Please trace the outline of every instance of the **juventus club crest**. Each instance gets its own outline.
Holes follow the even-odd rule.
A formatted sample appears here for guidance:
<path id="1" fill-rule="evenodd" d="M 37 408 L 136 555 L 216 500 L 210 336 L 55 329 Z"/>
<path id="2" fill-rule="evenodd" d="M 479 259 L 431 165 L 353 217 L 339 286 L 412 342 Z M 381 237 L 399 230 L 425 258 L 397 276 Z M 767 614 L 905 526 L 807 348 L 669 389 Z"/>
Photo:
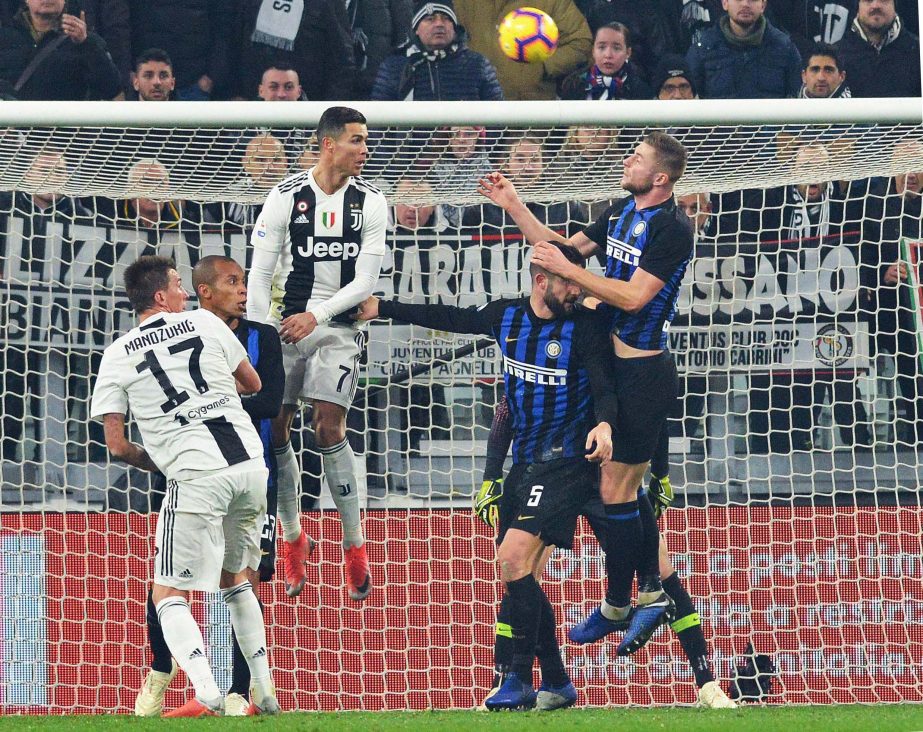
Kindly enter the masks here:
<path id="1" fill-rule="evenodd" d="M 350 213 L 350 226 L 353 231 L 360 231 L 362 227 L 363 219 L 362 208 L 351 208 Z"/>

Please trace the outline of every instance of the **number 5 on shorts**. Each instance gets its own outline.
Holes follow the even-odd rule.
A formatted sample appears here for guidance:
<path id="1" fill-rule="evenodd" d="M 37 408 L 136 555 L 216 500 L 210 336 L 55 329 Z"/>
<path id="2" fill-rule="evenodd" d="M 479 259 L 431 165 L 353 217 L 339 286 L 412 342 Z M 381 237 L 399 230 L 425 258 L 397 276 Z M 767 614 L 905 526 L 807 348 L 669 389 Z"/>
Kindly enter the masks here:
<path id="1" fill-rule="evenodd" d="M 541 499 L 544 486 L 542 485 L 536 485 L 531 488 L 530 497 L 527 502 L 527 506 L 532 507 L 537 507 Z"/>

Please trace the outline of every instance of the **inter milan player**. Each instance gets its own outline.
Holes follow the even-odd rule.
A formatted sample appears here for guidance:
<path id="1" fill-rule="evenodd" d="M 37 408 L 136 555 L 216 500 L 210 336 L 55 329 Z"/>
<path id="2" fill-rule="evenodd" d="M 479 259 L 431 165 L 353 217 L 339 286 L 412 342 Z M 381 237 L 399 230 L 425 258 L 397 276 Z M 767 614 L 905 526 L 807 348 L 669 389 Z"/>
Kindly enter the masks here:
<path id="1" fill-rule="evenodd" d="M 513 465 L 500 506 L 497 559 L 510 606 L 509 623 L 513 646 L 511 669 L 502 686 L 486 703 L 488 709 L 517 709 L 535 705 L 544 711 L 572 705 L 578 696 L 563 666 L 555 634 L 554 611 L 533 574 L 547 545 L 571 547 L 579 508 L 598 491 L 598 468 L 594 463 L 607 463 L 611 448 L 611 421 L 615 416 L 615 394 L 608 351 L 607 323 L 592 312 L 574 309 L 579 289 L 571 283 L 532 264 L 532 293 L 526 298 L 496 300 L 480 308 L 463 309 L 444 305 L 416 305 L 368 298 L 360 308 L 359 319 L 392 318 L 442 331 L 492 335 L 503 354 L 505 390 L 513 417 Z M 543 682 L 536 696 L 532 686 L 532 666 L 539 648 Z M 562 248 L 562 254 L 579 267 L 584 261 L 575 248 Z"/>
<path id="2" fill-rule="evenodd" d="M 606 557 L 608 588 L 603 605 L 568 634 L 577 643 L 590 643 L 629 624 L 617 651 L 622 656 L 636 652 L 672 614 L 672 603 L 662 586 L 658 564 L 659 534 L 653 515 L 640 509 L 637 493 L 678 390 L 676 367 L 667 346 L 667 331 L 675 312 L 680 284 L 693 252 L 693 235 L 685 217 L 677 210 L 672 190 L 686 169 L 686 149 L 674 138 L 662 132 L 651 132 L 623 162 L 622 187 L 631 194 L 610 206 L 590 227 L 565 241 L 586 258 L 602 248 L 608 258 L 605 277 L 594 275 L 562 255 L 560 247 L 551 242 L 566 242 L 533 216 L 504 175 L 494 172 L 480 181 L 480 192 L 509 213 L 534 247 L 533 261 L 548 271 L 563 276 L 602 302 L 600 307 L 610 318 L 618 399 L 612 463 L 603 470 L 600 490 L 610 529 Z M 631 613 L 631 582 L 638 571 L 638 607 Z"/>
<path id="3" fill-rule="evenodd" d="M 366 118 L 358 111 L 347 107 L 330 107 L 321 115 L 316 132 L 320 156 L 316 166 L 277 185 L 269 194 L 252 233 L 253 258 L 249 279 L 248 319 L 279 323 L 286 377 L 282 411 L 273 422 L 273 437 L 278 463 L 278 515 L 287 549 L 284 559 L 287 594 L 297 596 L 306 582 L 305 563 L 313 543 L 301 532 L 298 496 L 300 469 L 289 439 L 293 418 L 302 400 L 311 403 L 315 441 L 321 454 L 325 478 L 342 523 L 346 582 L 350 599 L 363 601 L 373 588 L 362 528 L 356 476 L 356 458 L 346 436 L 346 416 L 358 382 L 358 365 L 364 338 L 352 322 L 343 322 L 342 316 L 370 296 L 377 281 L 386 249 L 387 204 L 382 192 L 359 177 L 368 155 Z"/>
<path id="4" fill-rule="evenodd" d="M 676 612 L 671 627 L 680 641 L 698 689 L 698 705 L 705 708 L 737 708 L 735 703 L 726 694 L 715 679 L 710 662 L 708 646 L 697 611 L 690 596 L 670 561 L 666 544 L 660 539 L 659 564 L 664 589 L 675 604 Z M 512 440 L 511 421 L 507 402 L 504 396 L 497 405 L 489 436 L 483 481 L 475 503 L 475 514 L 490 527 L 496 526 L 497 508 L 503 493 L 503 466 Z M 657 520 L 673 500 L 673 490 L 668 478 L 668 433 L 666 429 L 662 434 L 653 460 L 651 478 L 646 495 L 639 495 L 639 510 L 653 512 Z M 511 641 L 508 634 L 509 604 L 505 597 L 498 612 L 495 642 L 495 677 L 488 697 L 497 692 L 509 670 L 512 654 Z M 594 496 L 582 510 L 603 549 L 607 538 L 606 516 L 598 496 Z M 551 552 L 547 551 L 535 574 L 536 580 L 540 580 Z"/>

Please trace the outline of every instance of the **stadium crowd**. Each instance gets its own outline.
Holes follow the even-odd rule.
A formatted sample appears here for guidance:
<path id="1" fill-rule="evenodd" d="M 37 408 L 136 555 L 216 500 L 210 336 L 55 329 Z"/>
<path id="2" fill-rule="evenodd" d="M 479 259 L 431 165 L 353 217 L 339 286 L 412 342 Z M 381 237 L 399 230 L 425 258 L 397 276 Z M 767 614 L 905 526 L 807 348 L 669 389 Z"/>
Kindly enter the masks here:
<path id="1" fill-rule="evenodd" d="M 254 99 L 273 101 L 391 100 L 648 99 L 920 96 L 918 3 L 906 0 L 839 0 L 825 4 L 821 14 L 801 0 L 713 0 L 536 0 L 530 3 L 550 13 L 562 31 L 559 48 L 544 64 L 518 64 L 503 56 L 496 41 L 496 24 L 517 3 L 497 0 L 327 0 L 305 3 L 300 20 L 279 13 L 268 0 L 82 0 L 0 0 L 0 91 L 5 99 L 119 99 L 147 101 Z M 845 242 L 857 247 L 862 288 L 854 310 L 869 323 L 874 352 L 893 358 L 894 413 L 904 420 L 894 438 L 913 446 L 923 437 L 923 414 L 916 405 L 923 387 L 913 311 L 901 306 L 898 284 L 908 279 L 897 254 L 901 237 L 920 237 L 923 172 L 906 172 L 889 179 L 808 182 L 787 188 L 682 196 L 677 200 L 695 226 L 698 256 L 719 258 L 742 243 L 817 250 Z M 71 198 L 59 193 L 0 193 L 0 217 L 24 218 L 35 235 L 61 221 L 145 232 L 249 232 L 261 207 L 257 204 L 162 200 L 191 168 L 175 164 L 194 149 L 216 171 L 230 170 L 229 200 L 263 195 L 288 175 L 314 166 L 317 152 L 304 129 L 235 132 L 203 130 L 186 139 L 155 130 L 113 132 L 107 155 L 93 163 L 127 178 L 127 187 L 148 195 L 123 200 Z M 386 158 L 399 180 L 390 190 L 430 198 L 446 191 L 475 190 L 480 176 L 500 169 L 523 191 L 553 170 L 587 177 L 623 158 L 638 140 L 594 127 L 573 127 L 561 135 L 510 133 L 459 125 L 423 137 L 375 137 L 366 175 L 374 181 Z M 867 448 L 875 443 L 873 417 L 863 402 L 857 372 L 752 375 L 746 432 L 753 452 L 812 449 L 822 406 L 832 404 L 840 444 Z M 488 249 L 516 234 L 504 211 L 487 202 L 474 206 L 397 204 L 390 214 L 391 273 L 402 270 L 405 255 L 438 267 L 436 252 L 444 247 L 456 263 L 473 241 Z M 31 384 L 24 345 L 8 342 L 0 349 L 3 409 L 3 459 L 22 459 L 27 398 L 42 388 Z M 403 450 L 417 450 L 422 438 L 449 435 L 448 397 L 435 386 L 415 386 L 406 408 Z M 99 459 L 100 436 L 81 434 L 90 362 L 66 365 L 72 459 Z M 29 144 L 18 153 L 26 182 L 57 190 L 77 164 L 61 151 Z M 687 439 L 703 439 L 706 394 L 718 388 L 703 376 L 688 376 L 674 428 Z M 528 205 L 540 220 L 567 236 L 593 220 L 608 204 L 602 201 Z M 835 152 L 835 140 L 789 141 L 783 129 L 776 138 L 780 156 L 797 169 L 815 169 Z M 407 169 L 395 172 L 395 150 L 409 149 Z M 695 153 L 695 133 L 673 130 Z M 113 267 L 114 243 L 95 267 Z M 12 254 L 4 241 L 2 265 L 9 275 Z"/>

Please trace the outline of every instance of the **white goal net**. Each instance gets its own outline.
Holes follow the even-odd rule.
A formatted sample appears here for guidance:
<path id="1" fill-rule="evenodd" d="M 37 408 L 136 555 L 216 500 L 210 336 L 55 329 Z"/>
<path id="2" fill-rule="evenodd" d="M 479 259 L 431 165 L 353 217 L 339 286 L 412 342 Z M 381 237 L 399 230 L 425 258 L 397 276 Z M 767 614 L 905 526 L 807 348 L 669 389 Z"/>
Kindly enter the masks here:
<path id="1" fill-rule="evenodd" d="M 683 288 L 670 342 L 681 373 L 682 396 L 671 419 L 670 473 L 678 498 L 661 523 L 674 562 L 698 605 L 721 684 L 731 679 L 748 646 L 772 658 L 779 675 L 770 702 L 813 703 L 923 701 L 923 593 L 920 441 L 923 437 L 922 130 L 920 100 L 899 100 L 884 108 L 867 100 L 597 104 L 358 104 L 369 119 L 372 152 L 364 175 L 385 190 L 392 208 L 381 294 L 411 302 L 473 305 L 527 291 L 529 250 L 510 219 L 476 193 L 478 176 L 504 169 L 536 215 L 564 235 L 579 231 L 618 196 L 622 161 L 649 128 L 667 129 L 688 145 L 689 168 L 676 190 L 696 229 L 696 254 Z M 60 105 L 0 105 L 0 445 L 0 712 L 128 712 L 149 663 L 144 612 L 159 495 L 146 476 L 109 460 L 99 426 L 88 421 L 88 399 L 102 349 L 134 322 L 121 285 L 124 268 L 143 253 L 171 256 L 188 286 L 191 267 L 204 255 L 220 253 L 249 264 L 249 233 L 267 191 L 282 178 L 314 164 L 313 126 L 325 107 L 313 104 Z M 471 708 L 479 704 L 491 680 L 494 613 L 499 597 L 492 533 L 470 515 L 502 376 L 493 345 L 458 357 L 474 339 L 398 324 L 371 325 L 366 358 L 348 435 L 365 469 L 366 530 L 377 589 L 362 606 L 346 599 L 340 537 L 307 423 L 295 429 L 303 471 L 304 525 L 321 547 L 303 595 L 292 602 L 277 581 L 262 587 L 277 687 L 284 710 Z M 585 704 L 688 704 L 696 691 L 676 637 L 667 628 L 632 659 L 617 659 L 612 644 L 564 645 L 565 661 Z M 564 629 L 582 618 L 603 595 L 603 561 L 592 534 L 582 527 L 573 551 L 556 553 L 542 581 Z M 209 597 L 194 610 L 204 626 L 220 685 L 230 681 L 229 623 L 222 604 Z M 185 696 L 180 678 L 166 700 L 169 708 Z"/>

